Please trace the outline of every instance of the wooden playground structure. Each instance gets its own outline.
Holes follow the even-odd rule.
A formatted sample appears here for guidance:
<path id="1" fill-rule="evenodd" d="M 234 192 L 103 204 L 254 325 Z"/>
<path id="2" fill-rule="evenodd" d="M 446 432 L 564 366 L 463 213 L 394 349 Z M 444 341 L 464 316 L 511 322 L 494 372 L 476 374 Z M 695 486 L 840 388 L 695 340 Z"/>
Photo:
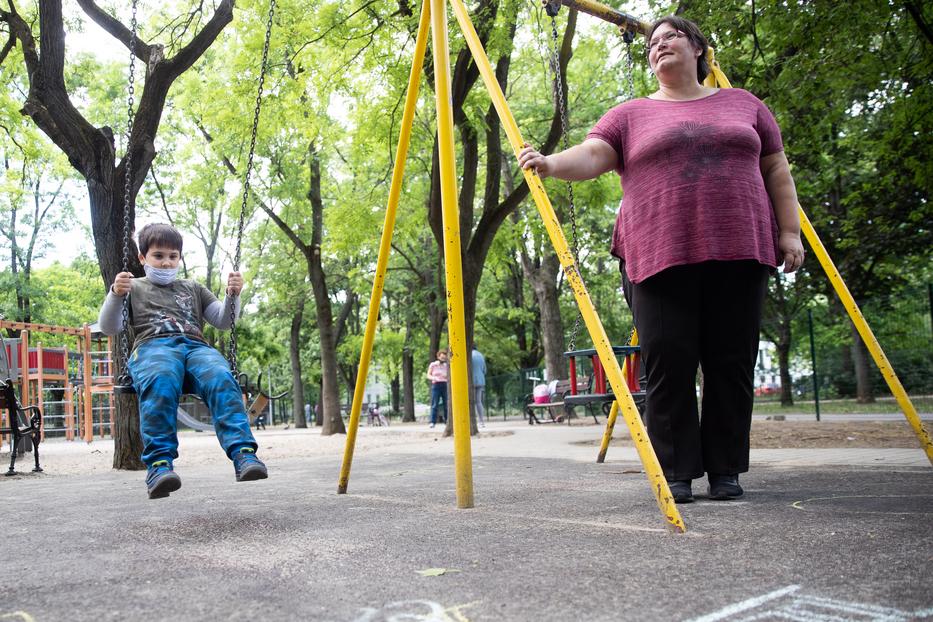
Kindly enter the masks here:
<path id="1" fill-rule="evenodd" d="M 94 331 L 89 324 L 78 328 L 0 320 L 0 331 L 19 331 L 19 338 L 2 338 L 10 369 L 5 371 L 18 389 L 22 403 L 38 406 L 42 412 L 42 439 L 47 435 L 61 436 L 69 440 L 81 439 L 87 442 L 110 435 L 114 421 L 113 370 L 111 355 L 111 338 Z M 64 335 L 73 338 L 74 346 L 44 347 L 39 339 L 34 341 L 36 334 Z M 0 429 L 10 424 L 10 413 L 4 410 L 0 412 Z M 0 443 L 7 442 L 4 434 Z"/>
<path id="2" fill-rule="evenodd" d="M 78 328 L 0 320 L 0 331 L 19 331 L 19 338 L 0 338 L 0 343 L 6 350 L 6 358 L 0 357 L 0 381 L 10 379 L 20 396 L 22 405 L 37 406 L 41 414 L 40 440 L 52 436 L 72 441 L 80 439 L 90 443 L 95 437 L 103 439 L 112 436 L 115 414 L 112 338 L 96 331 L 91 324 Z M 277 400 L 286 396 L 288 391 L 273 395 L 262 388 L 262 373 L 252 384 L 247 374 L 239 372 L 237 379 L 243 391 L 244 405 L 251 424 Z M 203 422 L 205 406 L 193 395 L 191 402 L 178 409 L 179 423 L 196 431 L 213 431 L 212 424 Z M 74 339 L 74 347 L 43 347 L 41 341 L 32 342 L 36 334 L 64 335 Z M 0 430 L 8 429 L 13 424 L 10 410 L 0 403 Z M 10 433 L 0 432 L 0 446 L 9 441 Z M 9 361 L 9 369 L 4 369 L 4 360 Z"/>

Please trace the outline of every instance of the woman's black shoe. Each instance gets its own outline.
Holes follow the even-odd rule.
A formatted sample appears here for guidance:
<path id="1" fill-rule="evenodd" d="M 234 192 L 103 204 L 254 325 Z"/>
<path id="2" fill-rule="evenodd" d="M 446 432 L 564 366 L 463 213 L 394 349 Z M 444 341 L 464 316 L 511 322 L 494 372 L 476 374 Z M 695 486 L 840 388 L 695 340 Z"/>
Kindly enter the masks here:
<path id="1" fill-rule="evenodd" d="M 729 500 L 739 498 L 745 493 L 738 482 L 738 475 L 724 475 L 708 474 L 709 486 L 709 498 L 713 500 Z"/>
<path id="2" fill-rule="evenodd" d="M 678 480 L 674 481 L 669 481 L 668 483 L 674 502 L 680 504 L 693 502 L 694 498 L 692 494 L 691 484 L 691 480 Z"/>

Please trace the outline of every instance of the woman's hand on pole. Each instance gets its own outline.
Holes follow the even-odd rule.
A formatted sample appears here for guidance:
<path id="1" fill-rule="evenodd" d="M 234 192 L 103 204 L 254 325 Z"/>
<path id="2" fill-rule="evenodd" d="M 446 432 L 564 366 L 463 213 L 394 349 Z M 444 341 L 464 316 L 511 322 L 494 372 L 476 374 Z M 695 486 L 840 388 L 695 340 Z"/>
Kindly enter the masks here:
<path id="1" fill-rule="evenodd" d="M 549 176 L 551 172 L 551 168 L 548 161 L 548 156 L 543 155 L 532 147 L 529 143 L 525 143 L 523 148 L 519 155 L 519 164 L 523 170 L 534 169 L 538 175 L 543 179 Z"/>

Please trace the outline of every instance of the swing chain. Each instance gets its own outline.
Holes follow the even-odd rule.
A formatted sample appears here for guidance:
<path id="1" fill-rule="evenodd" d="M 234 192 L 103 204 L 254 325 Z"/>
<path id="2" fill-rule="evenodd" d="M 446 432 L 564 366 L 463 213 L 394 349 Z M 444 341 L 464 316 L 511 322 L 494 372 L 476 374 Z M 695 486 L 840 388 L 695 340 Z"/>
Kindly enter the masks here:
<path id="1" fill-rule="evenodd" d="M 634 65 L 633 44 L 635 37 L 635 33 L 631 30 L 625 29 L 622 34 L 623 41 L 626 46 L 626 69 L 627 79 L 625 84 L 624 99 L 627 101 L 634 99 L 635 95 L 634 78 Z"/>
<path id="2" fill-rule="evenodd" d="M 243 192 L 237 230 L 235 252 L 233 262 L 233 271 L 238 272 L 240 263 L 242 240 L 245 224 L 245 217 L 250 189 L 250 176 L 253 165 L 262 100 L 275 7 L 275 0 L 270 0 L 270 4 L 266 27 L 262 56 L 260 73 L 255 101 L 250 143 L 243 185 Z M 238 373 L 238 352 L 236 334 L 236 299 L 237 295 L 233 295 L 230 316 L 231 322 L 228 352 L 228 358 L 231 370 L 235 377 Z"/>
<path id="3" fill-rule="evenodd" d="M 551 55 L 550 63 L 553 76 L 553 89 L 558 106 L 562 130 L 561 145 L 563 150 L 569 149 L 569 120 L 560 72 L 559 38 L 556 19 L 556 12 L 553 16 L 549 13 L 551 20 L 553 49 Z M 579 271 L 579 244 L 575 202 L 572 182 L 567 182 L 568 201 L 571 225 L 571 250 L 576 267 Z M 581 320 L 579 312 L 575 319 L 574 326 L 571 333 L 568 346 L 571 351 L 575 350 L 575 343 L 580 327 Z"/>
<path id="4" fill-rule="evenodd" d="M 131 138 L 134 119 L 135 87 L 135 64 L 137 32 L 137 0 L 131 0 L 131 29 L 132 35 L 130 39 L 129 54 L 130 58 L 128 82 L 125 169 L 122 252 L 122 272 L 129 272 L 130 236 L 130 205 L 132 198 L 132 185 L 133 175 Z M 120 354 L 124 371 L 121 377 L 128 379 L 127 367 L 129 358 L 128 332 L 129 328 L 129 294 L 123 296 L 122 307 L 123 330 L 120 337 Z"/>

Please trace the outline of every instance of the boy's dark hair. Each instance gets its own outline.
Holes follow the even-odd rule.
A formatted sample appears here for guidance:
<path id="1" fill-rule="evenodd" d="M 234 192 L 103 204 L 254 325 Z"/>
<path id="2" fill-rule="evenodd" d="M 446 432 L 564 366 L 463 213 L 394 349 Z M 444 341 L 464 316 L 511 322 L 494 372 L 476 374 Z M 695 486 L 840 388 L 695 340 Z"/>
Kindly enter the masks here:
<path id="1" fill-rule="evenodd" d="M 659 19 L 652 24 L 649 30 L 646 38 L 646 42 L 650 42 L 653 35 L 657 28 L 666 23 L 671 27 L 685 34 L 688 39 L 695 48 L 700 50 L 701 54 L 697 60 L 697 75 L 698 81 L 701 85 L 711 70 L 706 57 L 709 46 L 708 40 L 695 23 L 687 19 L 673 15 L 668 15 Z"/>
<path id="2" fill-rule="evenodd" d="M 150 247 L 157 246 L 174 250 L 182 251 L 183 243 L 183 239 L 180 233 L 171 225 L 159 223 L 151 223 L 144 226 L 139 232 L 137 236 L 139 250 L 142 255 L 146 255 Z"/>

